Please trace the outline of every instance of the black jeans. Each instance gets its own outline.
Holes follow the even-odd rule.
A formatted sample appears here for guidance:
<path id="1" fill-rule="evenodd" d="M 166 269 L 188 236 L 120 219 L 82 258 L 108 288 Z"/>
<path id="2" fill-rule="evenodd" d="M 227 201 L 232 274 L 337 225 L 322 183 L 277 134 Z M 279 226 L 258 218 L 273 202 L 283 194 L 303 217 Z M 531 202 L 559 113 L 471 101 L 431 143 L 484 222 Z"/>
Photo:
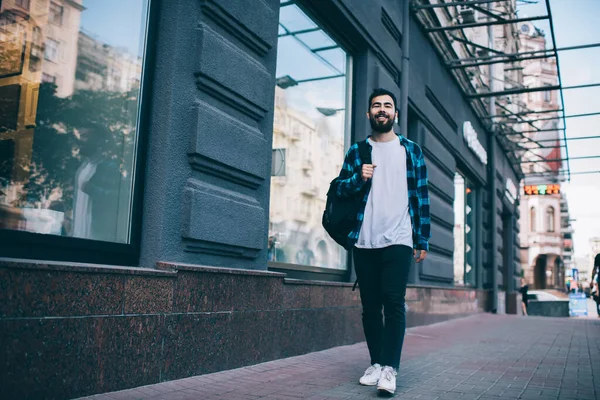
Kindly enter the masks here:
<path id="1" fill-rule="evenodd" d="M 406 326 L 405 296 L 408 277 L 413 251 L 409 246 L 395 245 L 379 249 L 353 249 L 354 263 L 358 281 L 363 311 L 362 318 L 364 331 L 371 359 L 371 364 L 377 363 L 384 366 L 390 366 L 396 369 L 399 367 Z M 384 314 L 384 320 L 382 316 L 382 307 Z"/>

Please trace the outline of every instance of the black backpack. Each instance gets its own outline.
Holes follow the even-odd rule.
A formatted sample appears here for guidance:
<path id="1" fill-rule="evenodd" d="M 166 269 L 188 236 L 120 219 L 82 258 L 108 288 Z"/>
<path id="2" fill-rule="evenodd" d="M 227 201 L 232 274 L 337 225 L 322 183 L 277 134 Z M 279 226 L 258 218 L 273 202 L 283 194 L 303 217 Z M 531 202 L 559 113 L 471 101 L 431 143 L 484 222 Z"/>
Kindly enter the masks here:
<path id="1" fill-rule="evenodd" d="M 358 212 L 362 204 L 364 196 L 370 185 L 370 180 L 355 196 L 341 198 L 337 196 L 336 191 L 338 177 L 331 182 L 327 195 L 326 207 L 322 219 L 322 225 L 332 239 L 349 251 L 348 236 L 356 225 Z M 366 141 L 361 141 L 357 144 L 362 165 L 363 164 L 371 164 L 371 155 L 369 147 Z"/>

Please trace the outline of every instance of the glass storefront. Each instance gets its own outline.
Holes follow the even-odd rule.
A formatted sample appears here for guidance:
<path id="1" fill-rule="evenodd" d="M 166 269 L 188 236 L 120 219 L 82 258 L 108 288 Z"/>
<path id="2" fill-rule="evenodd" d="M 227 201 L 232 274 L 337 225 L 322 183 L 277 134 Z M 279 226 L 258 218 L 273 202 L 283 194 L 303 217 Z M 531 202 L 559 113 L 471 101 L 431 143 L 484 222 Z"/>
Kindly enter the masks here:
<path id="1" fill-rule="evenodd" d="M 475 206 L 476 208 L 475 189 L 473 183 L 457 172 L 454 178 L 455 195 L 454 206 L 454 284 L 461 286 L 476 286 L 476 258 L 475 245 L 476 235 Z"/>
<path id="2" fill-rule="evenodd" d="M 149 0 L 2 0 L 0 8 L 0 229 L 4 229 L 122 243 L 130 243 L 133 177 L 135 173 L 141 86 Z"/>
<path id="3" fill-rule="evenodd" d="M 320 224 L 330 181 L 339 174 L 347 146 L 349 114 L 349 70 L 351 63 L 348 54 L 310 18 L 296 5 L 290 4 L 281 7 L 279 31 L 275 97 L 269 236 L 269 261 L 273 262 L 313 266 L 342 270 L 347 268 L 347 253 L 329 237 Z"/>

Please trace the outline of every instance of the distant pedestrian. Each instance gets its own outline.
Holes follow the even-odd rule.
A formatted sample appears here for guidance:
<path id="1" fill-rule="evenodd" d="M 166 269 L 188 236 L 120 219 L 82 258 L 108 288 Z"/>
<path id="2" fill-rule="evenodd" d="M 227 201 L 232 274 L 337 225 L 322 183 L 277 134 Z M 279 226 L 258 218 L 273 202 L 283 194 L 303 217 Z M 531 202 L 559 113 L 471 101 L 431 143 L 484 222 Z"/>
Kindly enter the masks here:
<path id="1" fill-rule="evenodd" d="M 576 279 L 574 278 L 571 283 L 570 290 L 571 293 L 576 294 L 578 291 L 578 283 Z"/>
<path id="2" fill-rule="evenodd" d="M 308 241 L 304 241 L 302 249 L 299 250 L 296 254 L 296 263 L 302 265 L 314 265 L 315 263 L 315 256 L 313 251 L 309 248 L 309 244 Z"/>
<path id="3" fill-rule="evenodd" d="M 599 318 L 600 316 L 600 253 L 595 256 L 594 263 L 593 272 L 592 272 L 591 291 L 592 297 L 596 303 L 596 307 Z"/>
<path id="4" fill-rule="evenodd" d="M 521 301 L 523 315 L 527 316 L 528 314 L 527 310 L 528 306 L 528 286 L 524 278 L 521 278 L 521 286 L 519 290 L 519 291 L 522 295 L 522 303 Z"/>
<path id="5" fill-rule="evenodd" d="M 276 238 L 273 236 L 269 236 L 268 241 L 267 256 L 267 260 L 270 261 L 276 261 Z"/>
<path id="6" fill-rule="evenodd" d="M 406 328 L 405 294 L 412 256 L 419 263 L 426 258 L 430 233 L 428 182 L 423 152 L 418 145 L 393 131 L 394 122 L 397 117 L 395 94 L 383 89 L 376 89 L 370 96 L 367 115 L 373 132 L 366 140 L 371 156 L 370 162 L 362 163 L 358 144 L 354 144 L 348 151 L 338 180 L 336 194 L 341 197 L 355 196 L 367 185 L 355 229 L 348 236 L 353 246 L 354 262 L 363 309 L 362 318 L 371 364 L 359 381 L 361 385 L 376 386 L 379 392 L 393 394 L 396 389 L 396 380 Z"/>

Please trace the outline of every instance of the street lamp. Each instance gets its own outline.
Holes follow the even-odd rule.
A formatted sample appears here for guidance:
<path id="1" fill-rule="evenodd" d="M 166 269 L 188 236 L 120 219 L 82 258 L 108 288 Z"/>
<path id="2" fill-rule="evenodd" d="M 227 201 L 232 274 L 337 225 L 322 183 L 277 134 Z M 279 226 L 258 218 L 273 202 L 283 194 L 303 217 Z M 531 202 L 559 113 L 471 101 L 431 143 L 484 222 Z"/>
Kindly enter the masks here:
<path id="1" fill-rule="evenodd" d="M 276 78 L 276 85 L 282 89 L 286 89 L 293 86 L 297 86 L 298 84 L 299 83 L 288 75 L 287 75 L 277 78 Z"/>
<path id="2" fill-rule="evenodd" d="M 322 114 L 327 117 L 334 116 L 338 111 L 342 111 L 345 109 L 343 108 L 337 108 L 339 109 L 331 108 L 317 107 L 317 110 Z"/>
<path id="3" fill-rule="evenodd" d="M 338 74 L 336 75 L 326 76 L 310 78 L 299 80 L 294 79 L 288 75 L 283 76 L 276 79 L 276 85 L 283 89 L 290 88 L 288 87 L 296 86 L 300 83 L 312 82 L 333 79 L 341 78 L 345 77 L 345 74 Z"/>

